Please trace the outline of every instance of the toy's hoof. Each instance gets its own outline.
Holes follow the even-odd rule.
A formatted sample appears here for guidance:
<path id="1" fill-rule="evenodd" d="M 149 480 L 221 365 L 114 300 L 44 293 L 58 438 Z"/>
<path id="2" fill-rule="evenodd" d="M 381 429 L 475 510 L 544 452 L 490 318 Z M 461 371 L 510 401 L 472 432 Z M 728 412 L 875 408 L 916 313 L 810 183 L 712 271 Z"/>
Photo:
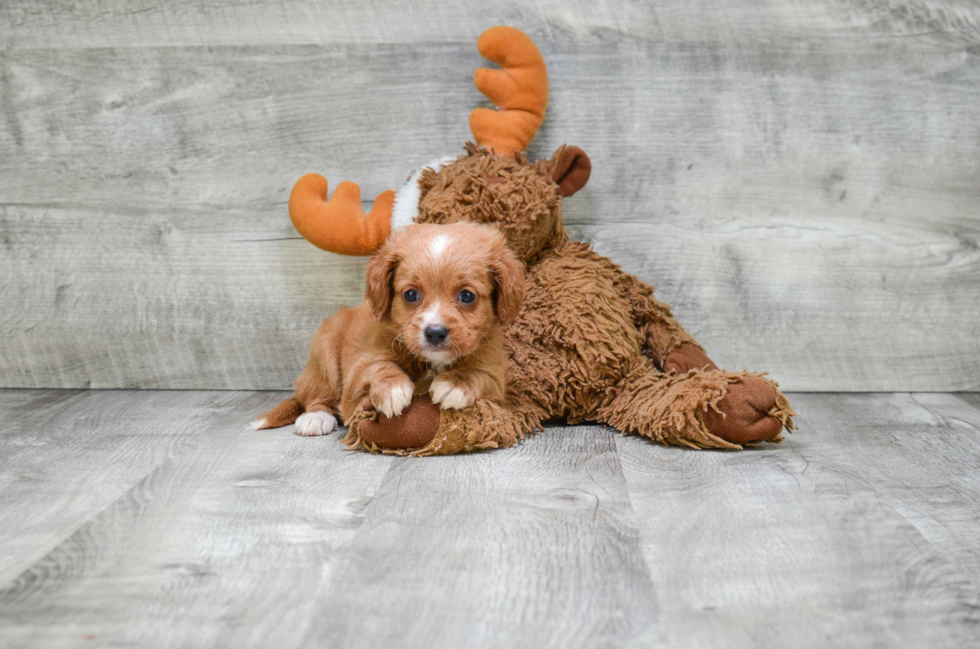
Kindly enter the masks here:
<path id="1" fill-rule="evenodd" d="M 401 415 L 389 418 L 380 412 L 375 420 L 365 419 L 360 422 L 359 427 L 360 435 L 362 439 L 381 448 L 390 449 L 412 449 L 424 447 L 435 437 L 440 425 L 440 409 L 431 400 L 428 394 L 414 396 L 413 401 Z"/>
<path id="2" fill-rule="evenodd" d="M 685 343 L 676 348 L 669 354 L 664 362 L 664 371 L 668 373 L 683 373 L 693 369 L 718 369 L 717 365 L 701 350 L 694 345 Z"/>
<path id="3" fill-rule="evenodd" d="M 771 440 L 779 436 L 783 426 L 780 420 L 767 414 L 776 404 L 776 392 L 770 383 L 757 377 L 747 377 L 740 382 L 730 384 L 725 395 L 717 405 L 725 417 L 711 409 L 705 413 L 704 422 L 709 432 L 731 443 L 738 444 Z"/>

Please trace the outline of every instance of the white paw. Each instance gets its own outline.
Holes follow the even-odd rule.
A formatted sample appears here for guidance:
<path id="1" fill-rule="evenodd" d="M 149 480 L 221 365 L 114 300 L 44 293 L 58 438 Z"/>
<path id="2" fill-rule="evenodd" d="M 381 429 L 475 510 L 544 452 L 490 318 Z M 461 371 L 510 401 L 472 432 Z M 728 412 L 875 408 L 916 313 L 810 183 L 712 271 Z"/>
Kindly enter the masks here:
<path id="1" fill-rule="evenodd" d="M 411 403 L 414 392 L 414 385 L 409 381 L 406 382 L 387 391 L 383 391 L 378 397 L 372 397 L 372 402 L 375 408 L 384 414 L 389 418 L 400 415 Z"/>
<path id="2" fill-rule="evenodd" d="M 429 390 L 432 402 L 439 405 L 444 409 L 461 409 L 472 406 L 475 400 L 468 392 L 461 388 L 455 386 L 450 382 L 440 379 L 435 379 L 431 385 Z"/>
<path id="3" fill-rule="evenodd" d="M 295 434 L 302 436 L 317 436 L 329 434 L 336 429 L 338 424 L 336 418 L 330 413 L 323 411 L 317 411 L 302 414 L 298 417 L 295 423 Z"/>
<path id="4" fill-rule="evenodd" d="M 264 417 L 253 421 L 249 423 L 247 428 L 250 430 L 255 431 L 262 429 L 265 425 L 266 421 Z"/>

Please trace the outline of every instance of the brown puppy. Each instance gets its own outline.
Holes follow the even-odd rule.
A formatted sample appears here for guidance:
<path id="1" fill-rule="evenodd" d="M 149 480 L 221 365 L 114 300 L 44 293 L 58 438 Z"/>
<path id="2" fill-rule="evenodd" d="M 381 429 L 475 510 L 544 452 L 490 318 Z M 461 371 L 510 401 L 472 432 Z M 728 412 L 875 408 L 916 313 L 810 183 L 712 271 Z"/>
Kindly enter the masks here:
<path id="1" fill-rule="evenodd" d="M 343 309 L 323 322 L 312 339 L 310 360 L 295 385 L 295 394 L 250 424 L 256 430 L 296 423 L 296 434 L 307 436 L 327 434 L 337 428 L 337 417 L 346 422 L 358 405 L 376 409 L 389 417 L 400 415 L 412 401 L 416 381 L 431 375 L 431 400 L 442 408 L 463 409 L 482 399 L 504 403 L 506 366 L 501 325 L 511 322 L 519 313 L 524 297 L 523 265 L 509 249 L 503 236 L 490 227 L 463 222 L 449 225 L 412 225 L 394 233 L 369 262 L 365 303 L 354 309 Z"/>

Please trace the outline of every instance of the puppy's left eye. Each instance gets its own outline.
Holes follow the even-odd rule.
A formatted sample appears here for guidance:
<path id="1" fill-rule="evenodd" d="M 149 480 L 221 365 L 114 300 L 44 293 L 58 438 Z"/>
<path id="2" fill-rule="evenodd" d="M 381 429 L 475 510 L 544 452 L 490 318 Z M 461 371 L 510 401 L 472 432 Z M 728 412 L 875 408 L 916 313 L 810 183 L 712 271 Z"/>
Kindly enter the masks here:
<path id="1" fill-rule="evenodd" d="M 474 302 L 476 298 L 475 294 L 468 290 L 464 290 L 459 293 L 458 299 L 461 303 L 466 304 L 470 304 Z"/>

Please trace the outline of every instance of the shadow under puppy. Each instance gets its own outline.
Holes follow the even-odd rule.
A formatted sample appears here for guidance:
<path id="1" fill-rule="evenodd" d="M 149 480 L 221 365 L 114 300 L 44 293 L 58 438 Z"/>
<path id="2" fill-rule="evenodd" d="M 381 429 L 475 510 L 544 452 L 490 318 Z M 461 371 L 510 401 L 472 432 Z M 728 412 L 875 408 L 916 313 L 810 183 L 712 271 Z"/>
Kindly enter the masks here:
<path id="1" fill-rule="evenodd" d="M 401 414 L 411 402 L 418 382 L 432 379 L 428 389 L 432 402 L 445 409 L 464 409 L 480 398 L 504 404 L 506 365 L 501 327 L 516 319 L 524 299 L 524 268 L 495 228 L 464 222 L 446 225 L 416 224 L 395 232 L 368 263 L 366 302 L 353 309 L 343 309 L 323 321 L 314 336 L 307 365 L 296 382 L 294 394 L 251 423 L 252 430 L 281 427 L 295 422 L 297 435 L 312 436 L 332 433 L 340 421 L 348 421 L 358 406 L 379 411 L 389 418 Z"/>

